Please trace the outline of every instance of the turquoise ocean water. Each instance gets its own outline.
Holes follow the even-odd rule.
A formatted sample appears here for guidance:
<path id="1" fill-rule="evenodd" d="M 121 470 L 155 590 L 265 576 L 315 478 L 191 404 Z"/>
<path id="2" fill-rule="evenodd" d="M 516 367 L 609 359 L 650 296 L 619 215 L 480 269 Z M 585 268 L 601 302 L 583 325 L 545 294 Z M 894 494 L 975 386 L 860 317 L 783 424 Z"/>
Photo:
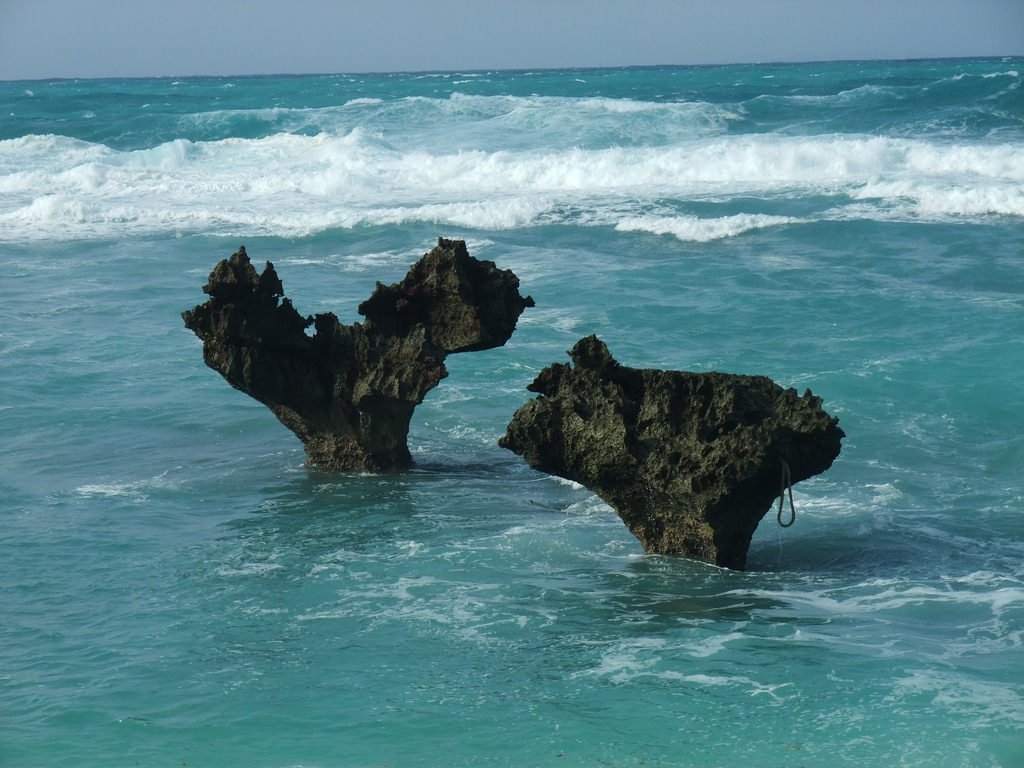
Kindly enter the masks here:
<path id="1" fill-rule="evenodd" d="M 388 766 L 922 766 L 1024 767 L 1024 59 L 982 59 L 713 67 L 0 83 L 0 766 L 203 766 L 349 768 Z M 795 487 L 796 526 L 782 531 L 769 513 L 756 534 L 745 574 L 645 553 L 611 510 L 585 489 L 534 472 L 495 443 L 536 373 L 592 332 L 627 366 L 759 374 L 820 395 L 848 435 L 829 472 Z M 244 243 L 257 265 L 271 259 L 301 313 L 332 311 L 349 323 L 376 283 L 397 281 L 440 236 L 467 239 L 471 253 L 515 271 L 536 301 L 505 348 L 449 357 L 450 374 L 416 411 L 410 436 L 414 470 L 380 477 L 307 469 L 300 444 L 271 414 L 210 371 L 178 313 L 204 300 L 201 288 L 214 264 Z"/>

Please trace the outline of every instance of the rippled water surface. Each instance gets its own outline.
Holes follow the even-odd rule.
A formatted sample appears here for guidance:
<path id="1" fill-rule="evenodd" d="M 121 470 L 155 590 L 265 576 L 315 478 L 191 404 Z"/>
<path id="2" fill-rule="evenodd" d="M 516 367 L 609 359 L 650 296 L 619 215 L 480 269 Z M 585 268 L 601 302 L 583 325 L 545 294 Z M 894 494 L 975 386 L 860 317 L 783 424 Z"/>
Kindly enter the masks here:
<path id="1" fill-rule="evenodd" d="M 953 61 L 275 78 L 0 83 L 0 376 L 0 764 L 16 766 L 895 766 L 1019 766 L 1024 764 L 1024 485 L 1020 379 L 1024 369 L 1024 113 L 1019 58 Z M 797 524 L 783 532 L 769 513 L 755 536 L 746 573 L 645 554 L 612 511 L 584 488 L 536 473 L 496 443 L 535 375 L 592 332 L 627 366 L 757 373 L 821 396 L 848 436 L 828 473 L 796 486 Z M 397 282 L 440 235 L 466 239 L 471 253 L 513 270 L 536 301 L 505 348 L 449 357 L 449 375 L 416 411 L 409 440 L 417 467 L 402 475 L 338 475 L 304 467 L 300 443 L 265 410 L 203 366 L 200 342 L 183 328 L 179 312 L 200 302 L 209 270 L 244 242 L 255 263 L 271 259 L 301 313 L 333 311 L 347 323 L 377 282 Z"/>

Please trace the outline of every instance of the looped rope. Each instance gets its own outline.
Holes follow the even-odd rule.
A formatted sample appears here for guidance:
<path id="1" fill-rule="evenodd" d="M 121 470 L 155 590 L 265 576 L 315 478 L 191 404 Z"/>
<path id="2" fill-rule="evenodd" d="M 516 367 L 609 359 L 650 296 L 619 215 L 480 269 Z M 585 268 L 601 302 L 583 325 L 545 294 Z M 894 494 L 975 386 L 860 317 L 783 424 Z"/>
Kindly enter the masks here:
<path id="1" fill-rule="evenodd" d="M 796 515 L 792 493 L 791 470 L 785 459 L 781 460 L 782 468 L 779 499 L 779 504 L 777 514 L 777 520 L 780 527 L 787 528 L 791 526 L 795 523 Z M 783 507 L 785 495 L 788 490 L 789 496 L 790 516 L 788 524 L 783 522 Z"/>

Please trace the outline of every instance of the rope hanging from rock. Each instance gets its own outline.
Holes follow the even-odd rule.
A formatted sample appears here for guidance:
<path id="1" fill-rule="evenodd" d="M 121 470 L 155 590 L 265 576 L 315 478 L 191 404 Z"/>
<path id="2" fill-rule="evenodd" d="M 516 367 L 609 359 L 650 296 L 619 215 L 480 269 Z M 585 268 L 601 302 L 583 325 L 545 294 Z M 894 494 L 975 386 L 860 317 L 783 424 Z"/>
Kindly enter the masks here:
<path id="1" fill-rule="evenodd" d="M 785 528 L 792 526 L 795 522 L 796 516 L 792 493 L 791 471 L 787 462 L 783 459 L 781 460 L 782 468 L 779 498 L 779 504 L 777 514 L 777 520 L 780 527 Z M 787 490 L 789 497 L 790 515 L 789 522 L 783 522 L 783 508 L 784 500 Z"/>

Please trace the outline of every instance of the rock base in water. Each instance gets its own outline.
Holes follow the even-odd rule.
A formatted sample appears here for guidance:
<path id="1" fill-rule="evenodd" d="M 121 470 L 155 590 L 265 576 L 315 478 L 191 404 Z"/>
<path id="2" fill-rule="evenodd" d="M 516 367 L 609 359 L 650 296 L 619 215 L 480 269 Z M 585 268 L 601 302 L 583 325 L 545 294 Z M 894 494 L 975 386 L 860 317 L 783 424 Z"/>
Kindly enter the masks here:
<path id="1" fill-rule="evenodd" d="M 203 290 L 211 299 L 182 314 L 186 326 L 203 341 L 204 361 L 235 387 L 263 403 L 303 441 L 309 463 L 331 469 L 380 471 L 406 468 L 412 463 L 406 439 L 414 408 L 447 373 L 443 363 L 447 354 L 500 347 L 509 339 L 524 308 L 533 306 L 533 299 L 519 295 L 519 280 L 513 273 L 469 256 L 464 242 L 440 239 L 436 248 L 421 257 L 400 284 L 378 287 L 357 310 L 366 318 L 364 324 L 342 325 L 332 312 L 304 318 L 283 295 L 283 286 L 270 261 L 259 275 L 243 248 L 216 266 Z"/>
<path id="2" fill-rule="evenodd" d="M 685 555 L 735 569 L 743 569 L 753 532 L 778 495 L 785 465 L 793 484 L 827 470 L 839 453 L 843 432 L 821 406 L 821 399 L 807 391 L 802 397 L 765 377 L 628 368 L 615 362 L 604 343 L 592 336 L 579 341 L 569 353 L 574 365 L 556 364 L 542 371 L 528 389 L 541 395 L 517 410 L 500 445 L 521 455 L 535 469 L 583 484 L 611 505 L 648 552 Z"/>

